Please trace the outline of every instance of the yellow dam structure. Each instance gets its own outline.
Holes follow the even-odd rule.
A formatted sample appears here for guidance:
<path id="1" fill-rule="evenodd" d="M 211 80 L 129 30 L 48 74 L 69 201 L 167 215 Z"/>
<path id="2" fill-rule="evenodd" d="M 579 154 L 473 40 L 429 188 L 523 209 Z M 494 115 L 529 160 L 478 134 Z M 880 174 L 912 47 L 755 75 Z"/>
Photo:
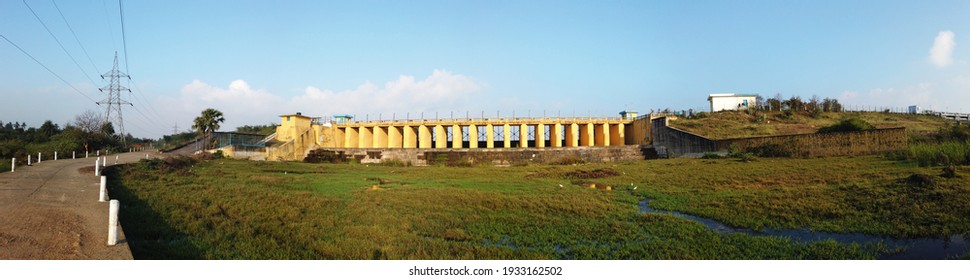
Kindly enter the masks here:
<path id="1" fill-rule="evenodd" d="M 350 116 L 338 115 L 334 119 L 325 121 L 298 113 L 281 116 L 281 123 L 276 130 L 275 140 L 279 143 L 267 149 L 267 160 L 302 160 L 310 150 L 321 148 L 360 149 L 489 149 L 584 147 L 600 147 L 644 144 L 648 121 L 641 122 L 636 113 L 623 111 L 618 118 L 592 117 L 476 118 L 422 119 L 354 121 Z"/>

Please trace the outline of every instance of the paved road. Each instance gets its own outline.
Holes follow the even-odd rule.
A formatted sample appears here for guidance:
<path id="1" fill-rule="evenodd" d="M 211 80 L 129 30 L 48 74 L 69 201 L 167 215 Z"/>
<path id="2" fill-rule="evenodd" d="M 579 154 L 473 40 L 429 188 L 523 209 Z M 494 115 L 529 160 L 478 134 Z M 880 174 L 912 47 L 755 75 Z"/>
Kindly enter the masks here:
<path id="1" fill-rule="evenodd" d="M 54 161 L 50 160 L 29 166 L 18 166 L 15 172 L 0 173 L 0 259 L 133 259 L 132 255 L 124 237 L 123 230 L 119 230 L 119 245 L 107 246 L 108 216 L 108 202 L 99 202 L 99 178 L 93 175 L 95 157 Z M 145 157 L 147 152 L 136 152 L 108 156 L 108 165 L 114 164 L 117 155 L 120 163 L 132 162 Z M 125 202 L 121 201 L 123 211 Z"/>

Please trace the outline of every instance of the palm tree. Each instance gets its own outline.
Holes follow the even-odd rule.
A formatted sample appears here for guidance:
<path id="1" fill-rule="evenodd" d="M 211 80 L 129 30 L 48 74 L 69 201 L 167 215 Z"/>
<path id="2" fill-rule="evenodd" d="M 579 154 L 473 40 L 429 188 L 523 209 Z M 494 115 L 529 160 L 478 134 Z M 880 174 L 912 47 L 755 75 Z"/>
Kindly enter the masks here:
<path id="1" fill-rule="evenodd" d="M 207 108 L 201 112 L 201 116 L 195 118 L 192 128 L 198 131 L 200 137 L 204 138 L 207 147 L 212 144 L 208 142 L 208 138 L 211 137 L 211 133 L 219 129 L 220 127 L 220 123 L 225 121 L 221 112 L 217 110 L 211 108 Z"/>

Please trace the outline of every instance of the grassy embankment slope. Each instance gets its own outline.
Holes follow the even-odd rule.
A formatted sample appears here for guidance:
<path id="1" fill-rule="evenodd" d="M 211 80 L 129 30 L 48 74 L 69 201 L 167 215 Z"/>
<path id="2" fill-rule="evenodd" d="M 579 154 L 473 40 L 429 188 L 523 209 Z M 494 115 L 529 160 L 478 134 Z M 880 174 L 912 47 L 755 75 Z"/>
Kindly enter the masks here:
<path id="1" fill-rule="evenodd" d="M 934 132 L 945 126 L 946 122 L 943 118 L 923 115 L 867 112 L 855 112 L 823 113 L 815 119 L 806 112 L 795 112 L 789 117 L 781 112 L 759 112 L 752 114 L 736 111 L 723 111 L 710 114 L 707 118 L 691 119 L 677 119 L 670 122 L 673 127 L 714 139 L 722 139 L 761 136 L 798 134 L 815 133 L 819 128 L 833 124 L 844 118 L 857 117 L 868 122 L 878 128 L 906 127 L 908 132 L 916 134 Z M 758 115 L 764 115 L 763 119 Z"/>
<path id="2" fill-rule="evenodd" d="M 935 176 L 935 186 L 916 189 L 901 181 L 914 173 L 935 174 L 940 170 L 872 157 L 810 159 L 761 159 L 746 163 L 730 159 L 711 160 L 681 159 L 570 166 L 480 167 L 404 167 L 352 164 L 316 164 L 219 160 L 195 163 L 142 163 L 110 169 L 110 196 L 123 201 L 122 222 L 135 258 L 272 259 L 554 259 L 565 258 L 590 259 L 842 259 L 873 258 L 877 252 L 892 249 L 879 246 L 848 246 L 832 241 L 805 244 L 778 237 L 758 237 L 739 234 L 719 235 L 696 222 L 668 215 L 637 213 L 637 201 L 649 196 L 655 208 L 680 211 L 716 219 L 738 227 L 808 228 L 836 232 L 859 232 L 896 236 L 927 236 L 970 232 L 970 168 L 959 167 L 962 177 L 946 179 Z M 584 181 L 619 186 L 617 191 L 594 190 L 578 185 Z M 607 168 L 603 178 L 583 178 L 574 171 L 590 171 Z"/>

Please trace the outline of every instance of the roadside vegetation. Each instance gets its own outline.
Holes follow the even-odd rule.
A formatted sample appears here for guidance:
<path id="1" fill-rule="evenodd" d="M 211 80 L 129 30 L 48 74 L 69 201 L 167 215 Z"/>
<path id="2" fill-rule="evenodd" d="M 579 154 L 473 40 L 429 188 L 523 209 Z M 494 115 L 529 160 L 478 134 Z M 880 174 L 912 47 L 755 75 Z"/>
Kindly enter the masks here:
<path id="1" fill-rule="evenodd" d="M 69 158 L 72 152 L 77 152 L 82 157 L 85 151 L 107 150 L 114 152 L 128 149 L 121 146 L 121 135 L 115 132 L 113 124 L 109 122 L 103 122 L 100 115 L 91 110 L 75 116 L 75 120 L 62 126 L 48 120 L 36 128 L 22 122 L 8 122 L 0 121 L 0 160 L 6 164 L 10 163 L 10 158 L 16 158 L 19 166 L 27 163 L 27 156 L 31 155 L 35 163 L 38 152 L 42 155 L 45 160 L 52 159 L 55 151 L 59 152 L 60 158 Z M 129 134 L 124 136 L 129 144 L 133 146 L 140 146 L 149 142 L 149 140 L 134 138 Z M 6 168 L 0 168 L 0 172 L 9 171 L 9 164 Z"/>
<path id="2" fill-rule="evenodd" d="M 736 227 L 808 229 L 835 232 L 855 232 L 898 237 L 927 237 L 970 232 L 970 176 L 938 177 L 938 169 L 872 156 L 868 157 L 808 159 L 760 159 L 746 162 L 734 159 L 680 159 L 604 164 L 562 165 L 536 165 L 513 167 L 418 167 L 354 164 L 314 164 L 178 158 L 147 161 L 108 169 L 111 197 L 123 200 L 122 223 L 136 259 L 852 259 L 874 258 L 878 253 L 894 250 L 876 244 L 848 245 L 829 240 L 815 243 L 798 243 L 785 238 L 717 234 L 698 223 L 669 215 L 637 213 L 637 202 L 650 197 L 652 207 L 712 218 Z M 588 183 L 613 186 L 613 191 L 589 188 Z M 911 178 L 916 174 L 924 174 L 932 182 Z M 960 166 L 955 173 L 967 174 L 968 168 Z"/>

